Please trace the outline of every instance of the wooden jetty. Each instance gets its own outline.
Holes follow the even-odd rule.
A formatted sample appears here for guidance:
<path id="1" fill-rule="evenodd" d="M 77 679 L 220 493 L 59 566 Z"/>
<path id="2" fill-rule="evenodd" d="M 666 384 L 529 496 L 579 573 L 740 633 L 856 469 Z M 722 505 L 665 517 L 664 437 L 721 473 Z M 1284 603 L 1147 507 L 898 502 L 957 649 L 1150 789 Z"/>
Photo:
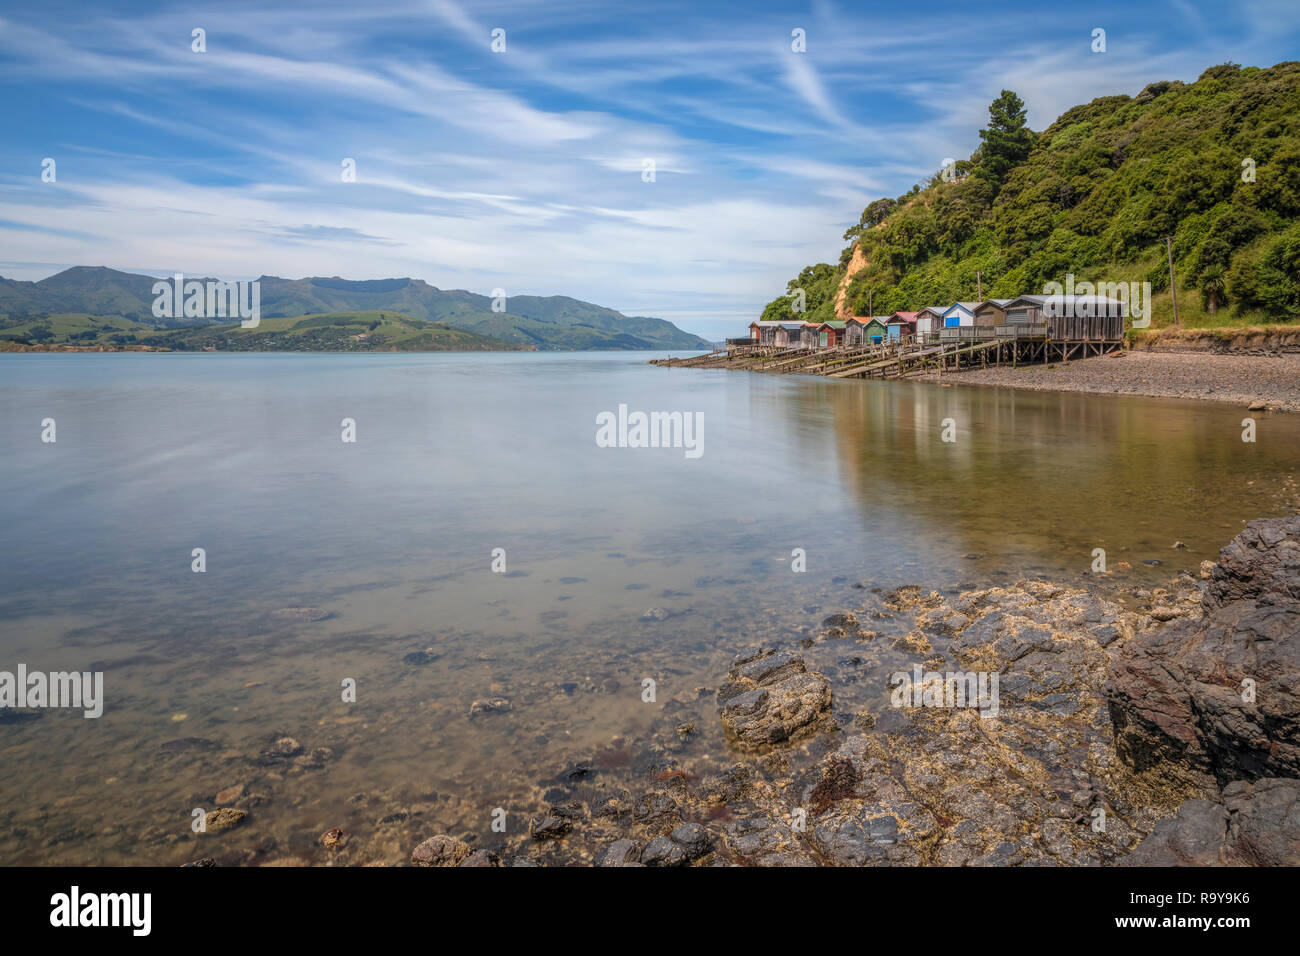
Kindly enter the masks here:
<path id="1" fill-rule="evenodd" d="M 651 364 L 671 367 L 740 369 L 781 374 L 815 374 L 833 378 L 905 378 L 1001 364 L 1017 365 L 1062 362 L 1104 354 L 1124 347 L 1124 319 L 1119 316 L 1068 317 L 1052 317 L 1044 321 L 988 326 L 952 326 L 923 337 L 911 336 L 869 344 L 844 344 L 823 348 L 758 344 L 751 339 L 729 339 L 725 347 L 694 357 L 651 360 Z"/>

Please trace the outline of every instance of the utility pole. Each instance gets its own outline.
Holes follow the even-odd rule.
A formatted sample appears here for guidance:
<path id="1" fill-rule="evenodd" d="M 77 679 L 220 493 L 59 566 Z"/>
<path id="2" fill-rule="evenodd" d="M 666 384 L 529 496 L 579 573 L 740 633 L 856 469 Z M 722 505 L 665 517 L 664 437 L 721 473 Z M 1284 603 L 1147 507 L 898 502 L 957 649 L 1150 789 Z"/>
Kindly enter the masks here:
<path id="1" fill-rule="evenodd" d="M 1165 237 L 1167 249 L 1168 262 L 1170 275 L 1170 283 L 1171 299 L 1173 307 L 1173 324 L 1176 328 L 1179 324 L 1177 309 L 1174 270 L 1172 255 L 1172 236 Z"/>
<path id="2" fill-rule="evenodd" d="M 982 272 L 977 270 L 977 299 L 979 302 L 983 302 L 982 295 Z"/>

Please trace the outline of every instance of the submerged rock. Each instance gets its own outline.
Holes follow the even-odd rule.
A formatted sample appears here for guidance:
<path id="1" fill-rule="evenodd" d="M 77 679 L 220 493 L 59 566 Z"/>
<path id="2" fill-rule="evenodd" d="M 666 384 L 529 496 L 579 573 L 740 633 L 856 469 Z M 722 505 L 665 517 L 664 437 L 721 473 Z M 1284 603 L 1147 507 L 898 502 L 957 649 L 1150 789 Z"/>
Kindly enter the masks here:
<path id="1" fill-rule="evenodd" d="M 247 811 L 234 808 L 221 808 L 207 812 L 205 819 L 205 833 L 218 833 L 234 828 L 243 822 L 248 816 Z"/>
<path id="2" fill-rule="evenodd" d="M 492 714 L 508 713 L 512 708 L 511 702 L 503 697 L 488 698 L 478 699 L 472 702 L 469 713 L 469 718 L 474 718 Z"/>
<path id="3" fill-rule="evenodd" d="M 215 802 L 219 804 L 228 804 L 233 802 L 243 796 L 245 789 L 242 784 L 235 784 L 222 790 L 215 795 Z"/>
<path id="4" fill-rule="evenodd" d="M 286 622 L 315 622 L 327 618 L 331 615 L 327 610 L 317 607 L 286 607 L 272 611 L 270 616 L 276 620 Z"/>
<path id="5" fill-rule="evenodd" d="M 303 750 L 302 745 L 292 737 L 284 736 L 276 739 L 260 753 L 256 763 L 263 765 L 270 765 L 290 760 L 300 755 Z"/>

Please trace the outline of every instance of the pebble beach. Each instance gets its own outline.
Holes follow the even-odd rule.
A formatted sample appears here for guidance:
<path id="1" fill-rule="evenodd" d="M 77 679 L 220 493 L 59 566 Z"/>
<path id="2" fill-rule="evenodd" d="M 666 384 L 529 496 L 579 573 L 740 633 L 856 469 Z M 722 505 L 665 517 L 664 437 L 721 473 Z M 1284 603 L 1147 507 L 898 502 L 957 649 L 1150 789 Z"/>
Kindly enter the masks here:
<path id="1" fill-rule="evenodd" d="M 946 381 L 1041 390 L 1198 399 L 1240 404 L 1247 407 L 1261 403 L 1271 410 L 1300 412 L 1300 354 L 1262 355 L 1219 354 L 1204 352 L 1162 352 L 1126 351 L 1104 356 L 1048 365 L 990 367 L 943 375 Z"/>

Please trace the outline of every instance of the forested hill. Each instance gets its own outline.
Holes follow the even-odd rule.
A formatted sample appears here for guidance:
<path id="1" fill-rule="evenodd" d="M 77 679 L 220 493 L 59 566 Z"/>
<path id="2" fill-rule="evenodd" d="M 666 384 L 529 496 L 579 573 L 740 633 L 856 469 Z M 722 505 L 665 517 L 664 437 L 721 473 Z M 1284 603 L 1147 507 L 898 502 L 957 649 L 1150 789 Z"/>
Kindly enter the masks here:
<path id="1" fill-rule="evenodd" d="M 1266 69 L 1225 64 L 1206 69 L 1195 83 L 1157 82 L 1132 95 L 1107 96 L 1068 110 L 1041 133 L 1026 128 L 1023 102 L 1007 90 L 991 105 L 989 124 L 974 155 L 901 196 L 873 201 L 843 237 L 850 242 L 837 263 L 805 267 L 764 310 L 763 319 L 834 319 L 836 292 L 842 290 L 841 314 L 886 314 L 976 298 L 979 271 L 984 297 L 1009 297 L 1041 290 L 1044 283 L 1074 274 L 1078 281 L 1151 281 L 1157 327 L 1169 319 L 1170 305 L 1165 236 L 1172 236 L 1179 313 L 1184 325 L 1300 320 L 1300 63 L 1286 62 Z M 805 292 L 806 313 L 791 313 L 794 292 Z"/>

